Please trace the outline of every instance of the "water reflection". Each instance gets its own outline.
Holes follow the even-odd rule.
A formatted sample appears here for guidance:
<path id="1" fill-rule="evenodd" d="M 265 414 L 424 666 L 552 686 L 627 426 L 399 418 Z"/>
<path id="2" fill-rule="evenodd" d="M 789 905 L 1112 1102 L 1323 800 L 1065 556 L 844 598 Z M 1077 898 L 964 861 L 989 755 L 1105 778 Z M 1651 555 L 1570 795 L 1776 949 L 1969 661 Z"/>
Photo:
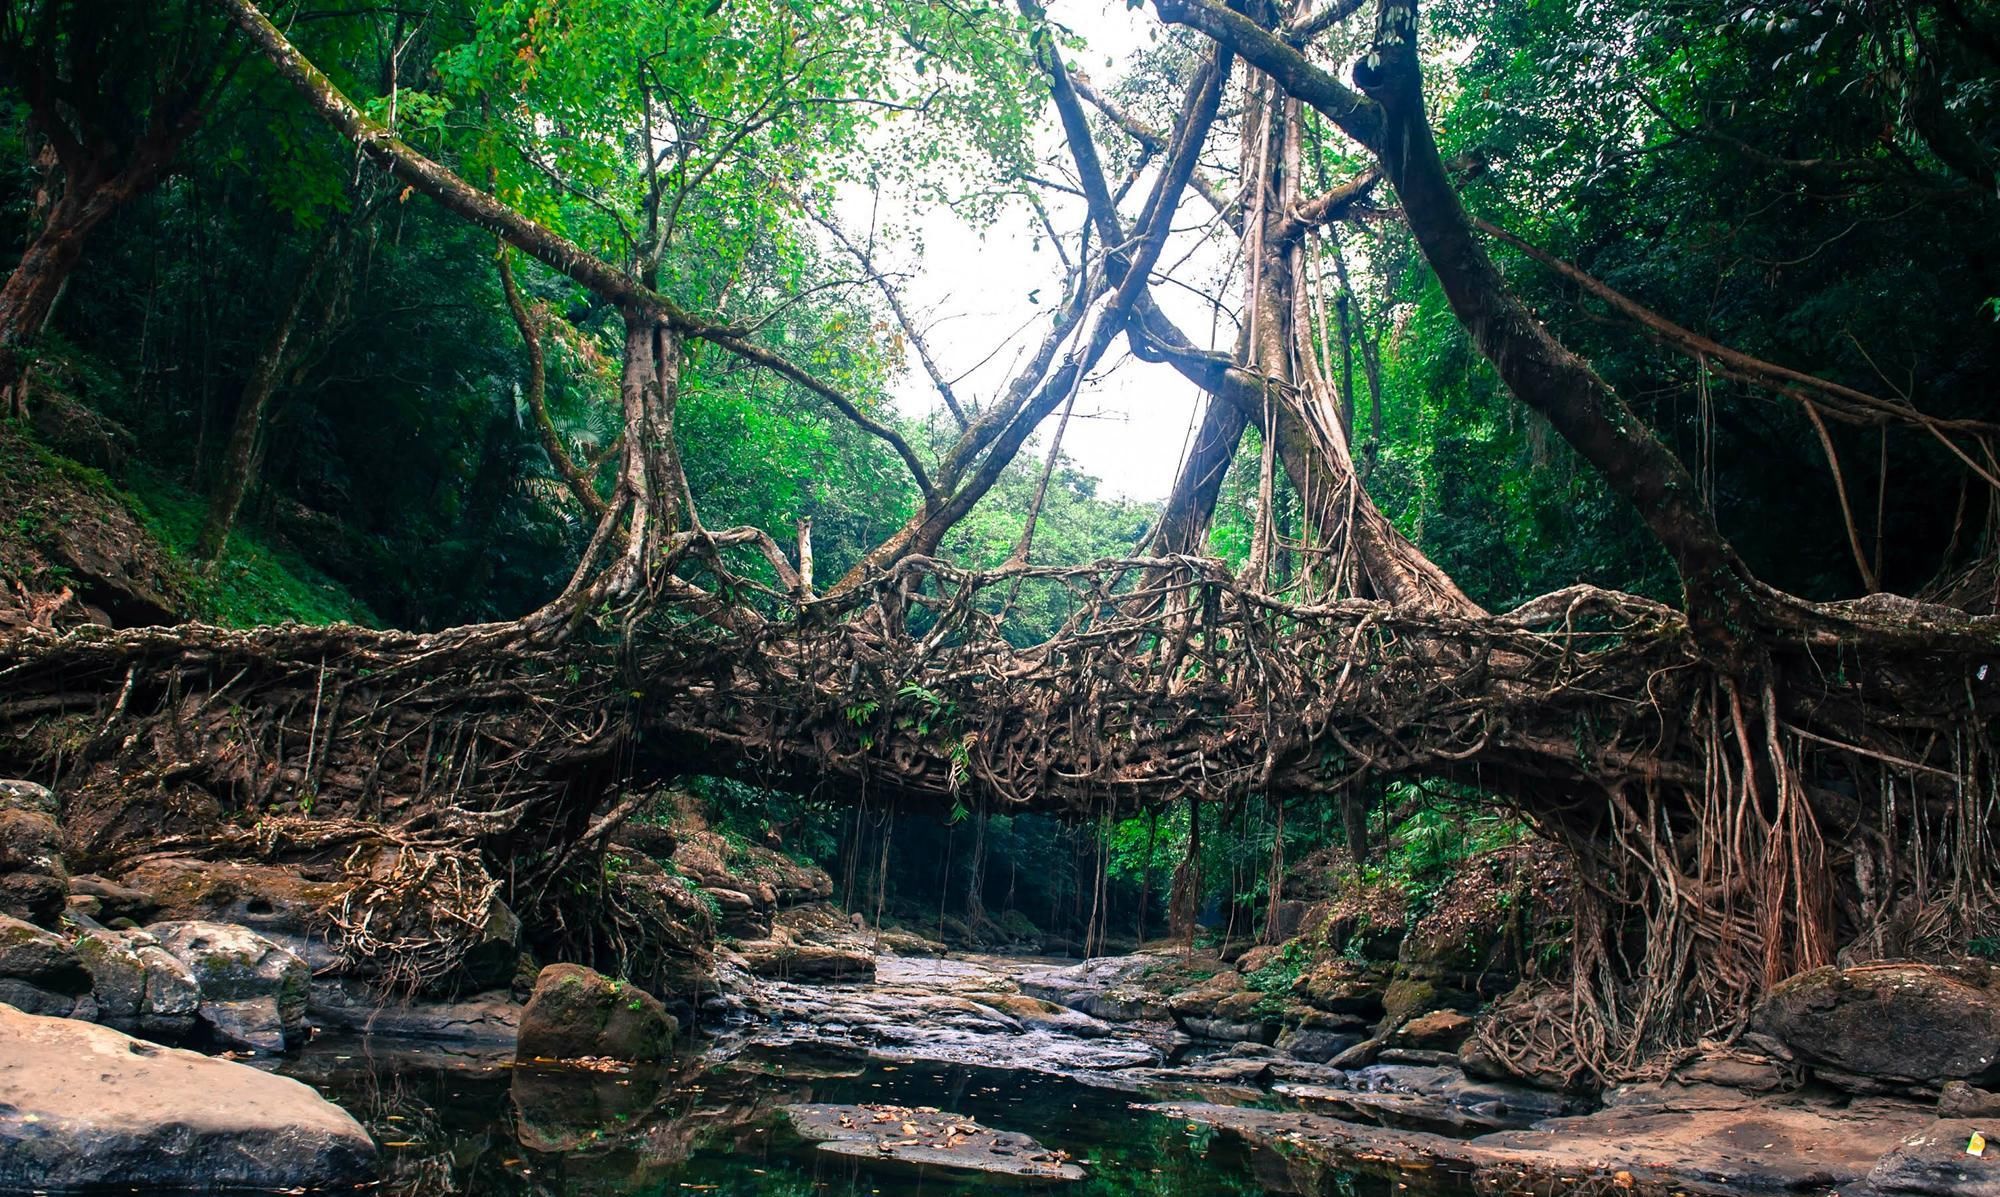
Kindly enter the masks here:
<path id="1" fill-rule="evenodd" d="M 324 1040 L 283 1068 L 349 1109 L 385 1147 L 386 1192 L 396 1197 L 681 1197 L 927 1197 L 984 1191 L 1002 1183 L 1017 1192 L 1061 1192 L 1072 1197 L 1244 1197 L 1265 1192 L 1379 1194 L 1389 1185 L 1301 1171 L 1271 1152 L 1247 1148 L 1200 1128 L 1129 1108 L 1130 1097 L 1043 1075 L 943 1064 L 886 1062 L 800 1051 L 746 1052 L 728 1060 L 689 1056 L 669 1065 L 620 1073 L 513 1067 L 506 1056 L 376 1040 Z M 780 1108 L 806 1101 L 935 1107 L 1033 1137 L 1087 1165 L 1086 1179 L 1064 1185 L 894 1168 L 820 1153 L 791 1132 Z"/>

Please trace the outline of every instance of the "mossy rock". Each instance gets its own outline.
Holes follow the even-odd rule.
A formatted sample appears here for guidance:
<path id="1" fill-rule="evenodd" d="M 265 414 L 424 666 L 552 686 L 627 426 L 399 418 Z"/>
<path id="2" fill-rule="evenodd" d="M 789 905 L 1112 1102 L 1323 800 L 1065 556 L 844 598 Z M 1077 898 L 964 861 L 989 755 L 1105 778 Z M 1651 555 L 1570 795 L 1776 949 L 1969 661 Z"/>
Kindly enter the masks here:
<path id="1" fill-rule="evenodd" d="M 521 1018 L 516 1057 L 524 1061 L 602 1058 L 641 1062 L 660 1060 L 670 1053 L 680 1025 L 658 999 L 634 986 L 577 964 L 555 964 L 542 969 Z"/>

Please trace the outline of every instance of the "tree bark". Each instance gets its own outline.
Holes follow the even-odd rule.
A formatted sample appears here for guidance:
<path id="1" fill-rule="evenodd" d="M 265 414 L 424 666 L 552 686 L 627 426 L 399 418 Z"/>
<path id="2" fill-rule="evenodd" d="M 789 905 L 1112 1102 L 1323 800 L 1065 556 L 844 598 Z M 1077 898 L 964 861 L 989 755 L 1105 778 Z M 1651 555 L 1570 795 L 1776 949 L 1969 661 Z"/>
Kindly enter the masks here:
<path id="1" fill-rule="evenodd" d="M 49 209 L 46 221 L 29 242 L 18 265 L 0 288 L 0 416 L 26 417 L 27 408 L 26 375 L 32 363 L 33 343 L 43 334 L 66 283 L 84 252 L 90 233 L 119 208 L 152 185 L 165 161 L 149 151 L 114 173 L 94 162 L 78 167 L 63 163 L 65 179 L 60 197 Z"/>
<path id="2" fill-rule="evenodd" d="M 287 351 L 307 299 L 337 240 L 337 230 L 330 226 L 299 273 L 245 381 L 222 464 L 222 473 L 210 502 L 194 554 L 198 561 L 212 563 L 221 560 L 242 504 L 254 479 L 266 413 L 283 374 Z"/>

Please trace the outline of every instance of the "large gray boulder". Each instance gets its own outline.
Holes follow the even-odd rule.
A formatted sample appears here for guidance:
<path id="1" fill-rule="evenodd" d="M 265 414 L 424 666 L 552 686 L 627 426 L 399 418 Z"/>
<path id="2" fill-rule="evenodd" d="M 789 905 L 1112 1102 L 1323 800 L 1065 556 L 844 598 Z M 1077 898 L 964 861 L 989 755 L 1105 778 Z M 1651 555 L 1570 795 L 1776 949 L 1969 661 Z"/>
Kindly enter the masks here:
<path id="1" fill-rule="evenodd" d="M 292 1190 L 354 1185 L 374 1175 L 376 1146 L 353 1118 L 303 1084 L 232 1062 L 139 1041 L 115 1030 L 74 1020 L 33 1016 L 0 1004 L 0 1191 L 96 1189 Z"/>
<path id="2" fill-rule="evenodd" d="M 311 974 L 303 958 L 247 928 L 226 924 L 190 921 L 155 923 L 146 928 L 163 949 L 187 967 L 200 990 L 199 1016 L 223 1046 L 279 1052 L 304 1040 Z"/>
<path id="3" fill-rule="evenodd" d="M 1985 1086 L 2000 1080 L 2000 993 L 1993 970 L 1978 966 L 1944 966 L 1893 960 L 1848 968 L 1824 967 L 1793 976 L 1775 987 L 1753 1017 L 1754 1029 L 1779 1041 L 1825 1081 L 1854 1088 L 1882 1085 L 1912 1085 L 1935 1089 L 1954 1079 Z"/>
<path id="4" fill-rule="evenodd" d="M 146 931 L 113 931 L 90 926 L 75 944 L 74 955 L 91 977 L 91 996 L 97 1022 L 152 1039 L 171 1040 L 187 1036 L 195 1027 L 202 997 L 200 987 L 191 969 L 163 947 L 159 939 Z"/>

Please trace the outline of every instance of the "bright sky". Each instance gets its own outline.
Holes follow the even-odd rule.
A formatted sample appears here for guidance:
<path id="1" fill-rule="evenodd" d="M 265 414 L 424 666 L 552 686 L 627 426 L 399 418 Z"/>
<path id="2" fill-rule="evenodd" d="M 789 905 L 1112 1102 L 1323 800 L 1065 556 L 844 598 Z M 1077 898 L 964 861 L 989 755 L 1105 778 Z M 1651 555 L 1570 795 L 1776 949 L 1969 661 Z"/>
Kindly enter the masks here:
<path id="1" fill-rule="evenodd" d="M 924 252 L 917 261 L 880 261 L 882 268 L 903 272 L 898 289 L 947 377 L 971 371 L 955 388 L 962 399 L 985 401 L 997 393 L 1013 375 L 1017 359 L 1040 333 L 1060 292 L 1061 262 L 1045 243 L 1036 253 L 1030 215 L 1018 210 L 983 233 L 942 212 L 922 225 Z M 1103 481 L 1101 493 L 1145 500 L 1161 499 L 1169 492 L 1201 401 L 1199 393 L 1169 367 L 1132 360 L 1121 337 L 1079 394 L 1062 446 L 1065 456 Z M 1107 86 L 1119 75 L 1115 65 L 1153 36 L 1158 22 L 1148 11 L 1131 9 L 1121 0 L 1055 0 L 1050 16 L 1085 36 L 1090 48 L 1071 58 L 1099 84 Z M 1169 288 L 1156 288 L 1155 297 L 1197 343 L 1207 341 L 1211 319 L 1205 304 Z M 900 407 L 915 416 L 939 406 L 936 390 L 912 355 L 911 371 L 895 394 Z M 842 204 L 842 219 L 851 231 L 866 228 L 868 199 L 863 195 Z M 1057 227 L 1068 234 L 1081 223 L 1081 205 L 1069 209 L 1051 205 Z M 1052 414 L 1024 454 L 1044 455 L 1058 417 Z M 1209 213 L 1201 200 L 1184 202 L 1179 226 L 1197 225 Z M 1161 261 L 1171 264 L 1194 240 L 1171 242 Z M 1234 331 L 1225 325 L 1221 339 L 1231 340 Z M 1051 129 L 1048 145 L 1061 144 Z M 1133 191 L 1141 196 L 1149 178 Z"/>

